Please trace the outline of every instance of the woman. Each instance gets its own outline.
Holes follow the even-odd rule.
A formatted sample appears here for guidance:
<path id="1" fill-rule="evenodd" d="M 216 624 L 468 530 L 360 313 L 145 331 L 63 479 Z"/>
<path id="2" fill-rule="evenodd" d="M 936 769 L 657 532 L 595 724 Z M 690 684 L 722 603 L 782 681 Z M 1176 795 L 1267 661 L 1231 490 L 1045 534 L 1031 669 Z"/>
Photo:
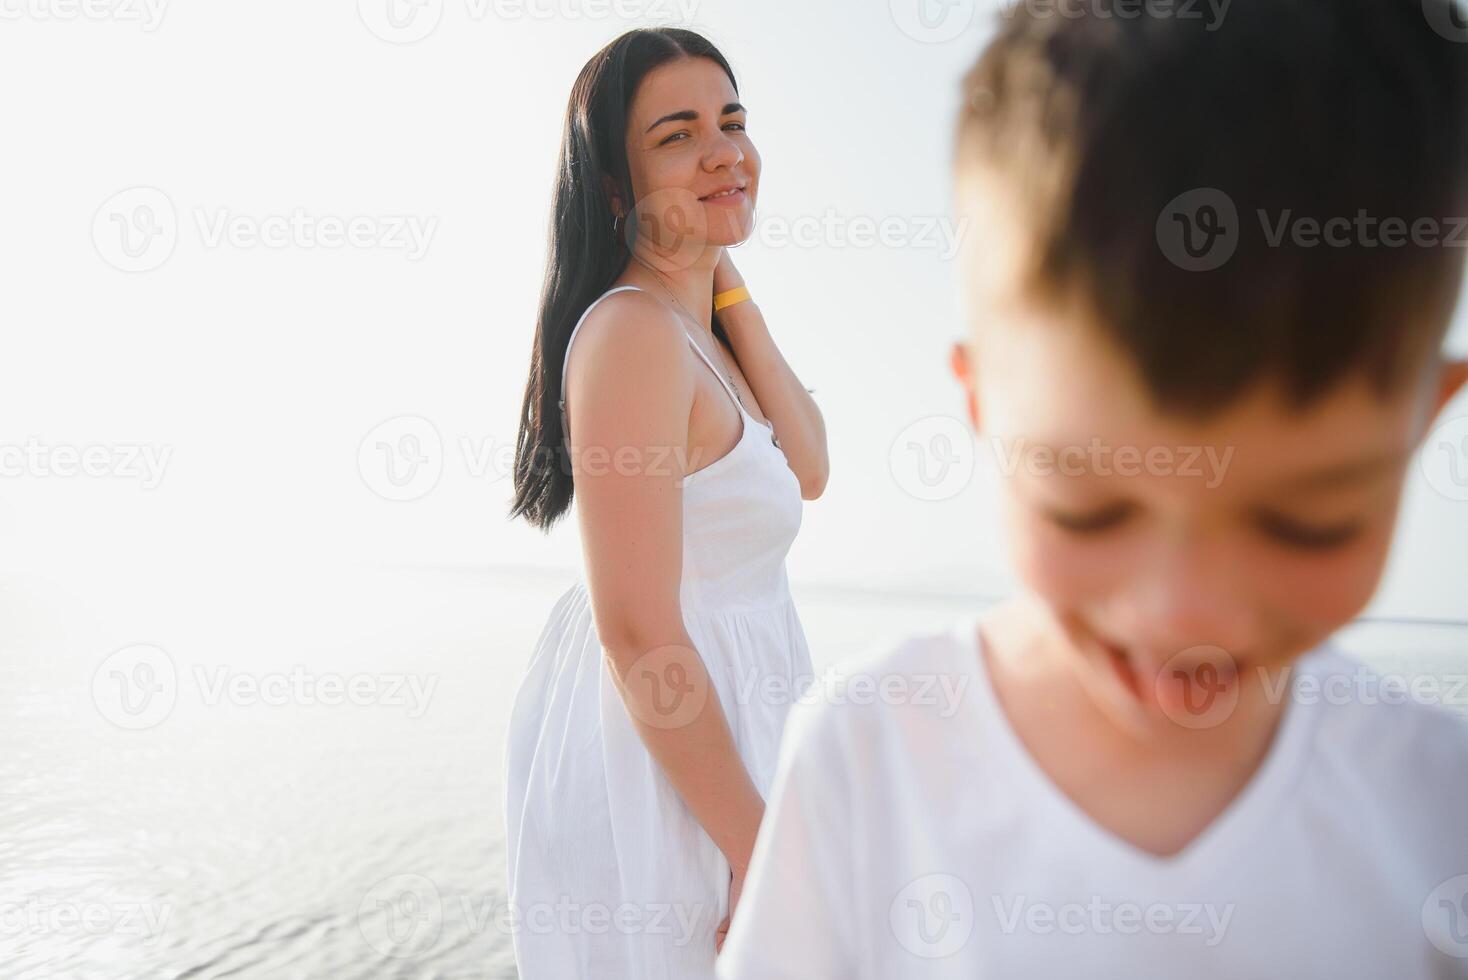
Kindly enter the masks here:
<path id="1" fill-rule="evenodd" d="M 583 68 L 570 97 L 554 197 L 549 259 L 517 447 L 515 515 L 547 530 L 577 497 L 586 574 L 556 602 L 515 698 L 506 749 L 507 862 L 517 964 L 523 980 L 708 978 L 736 904 L 761 818 L 786 712 L 812 673 L 808 649 L 788 588 L 784 559 L 801 522 L 802 500 L 820 496 L 828 473 L 822 414 L 777 349 L 725 247 L 742 242 L 752 229 L 760 168 L 732 71 L 714 45 L 689 30 L 634 30 L 605 47 Z"/>

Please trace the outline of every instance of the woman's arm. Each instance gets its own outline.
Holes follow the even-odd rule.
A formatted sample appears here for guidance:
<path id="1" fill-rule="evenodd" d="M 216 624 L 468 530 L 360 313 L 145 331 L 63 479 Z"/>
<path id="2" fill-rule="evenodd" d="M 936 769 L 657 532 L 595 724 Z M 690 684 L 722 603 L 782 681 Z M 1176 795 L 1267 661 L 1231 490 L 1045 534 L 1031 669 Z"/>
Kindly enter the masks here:
<path id="1" fill-rule="evenodd" d="M 824 490 L 829 474 L 829 463 L 823 417 L 816 403 L 785 360 L 769 332 L 762 314 L 754 300 L 750 299 L 725 308 L 717 314 L 729 338 L 740 366 L 760 405 L 773 424 L 789 466 L 799 480 L 802 497 L 807 500 L 817 499 Z M 714 294 L 745 285 L 726 248 L 715 271 L 713 286 Z"/>
<path id="2" fill-rule="evenodd" d="M 720 701 L 684 623 L 680 601 L 683 537 L 681 480 L 685 471 L 700 468 L 700 460 L 687 460 L 688 422 L 696 385 L 684 328 L 669 309 L 645 292 L 629 291 L 602 300 L 583 325 L 569 370 L 567 402 L 579 519 L 594 621 L 611 670 L 634 727 L 667 778 L 742 880 L 765 806 L 738 753 Z"/>

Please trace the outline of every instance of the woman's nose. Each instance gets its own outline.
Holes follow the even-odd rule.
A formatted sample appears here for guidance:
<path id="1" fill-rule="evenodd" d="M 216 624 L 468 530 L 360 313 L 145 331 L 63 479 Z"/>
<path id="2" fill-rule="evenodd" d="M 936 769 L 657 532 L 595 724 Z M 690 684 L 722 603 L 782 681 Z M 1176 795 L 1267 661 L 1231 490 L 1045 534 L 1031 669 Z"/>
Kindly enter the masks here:
<path id="1" fill-rule="evenodd" d="M 710 150 L 705 162 L 710 169 L 716 169 L 721 166 L 730 167 L 736 166 L 744 160 L 743 152 L 736 142 L 725 135 L 721 132 L 717 140 Z"/>

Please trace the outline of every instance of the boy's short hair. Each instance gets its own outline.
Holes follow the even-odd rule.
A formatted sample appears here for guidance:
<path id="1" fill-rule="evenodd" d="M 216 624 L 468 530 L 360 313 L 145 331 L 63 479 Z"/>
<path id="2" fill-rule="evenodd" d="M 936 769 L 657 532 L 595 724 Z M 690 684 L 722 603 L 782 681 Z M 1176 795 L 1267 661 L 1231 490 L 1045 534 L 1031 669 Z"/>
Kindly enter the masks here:
<path id="1" fill-rule="evenodd" d="M 1235 0 L 1218 19 L 1204 3 L 1191 6 L 1170 0 L 1018 0 L 965 80 L 954 152 L 959 188 L 981 172 L 1021 222 L 1018 284 L 1026 298 L 1082 309 L 1129 356 L 1160 408 L 1202 417 L 1228 405 L 1256 381 L 1277 380 L 1297 408 L 1358 372 L 1372 378 L 1384 394 L 1439 350 L 1456 300 L 1468 236 L 1465 179 L 1468 175 L 1468 26 L 1451 39 L 1462 17 L 1448 0 Z"/>

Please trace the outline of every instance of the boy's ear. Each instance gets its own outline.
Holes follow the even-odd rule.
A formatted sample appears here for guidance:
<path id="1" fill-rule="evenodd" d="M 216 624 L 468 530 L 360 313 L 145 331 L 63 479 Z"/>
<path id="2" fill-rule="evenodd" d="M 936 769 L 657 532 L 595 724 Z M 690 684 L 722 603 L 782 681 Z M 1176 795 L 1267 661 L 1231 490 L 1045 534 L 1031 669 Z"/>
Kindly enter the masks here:
<path id="1" fill-rule="evenodd" d="M 1446 360 L 1442 367 L 1437 395 L 1432 414 L 1433 419 L 1437 417 L 1451 400 L 1468 385 L 1468 359 Z"/>
<path id="2" fill-rule="evenodd" d="M 975 375 L 971 361 L 969 344 L 959 340 L 953 344 L 950 351 L 950 369 L 963 388 L 968 416 L 975 431 L 980 429 L 975 383 Z"/>

